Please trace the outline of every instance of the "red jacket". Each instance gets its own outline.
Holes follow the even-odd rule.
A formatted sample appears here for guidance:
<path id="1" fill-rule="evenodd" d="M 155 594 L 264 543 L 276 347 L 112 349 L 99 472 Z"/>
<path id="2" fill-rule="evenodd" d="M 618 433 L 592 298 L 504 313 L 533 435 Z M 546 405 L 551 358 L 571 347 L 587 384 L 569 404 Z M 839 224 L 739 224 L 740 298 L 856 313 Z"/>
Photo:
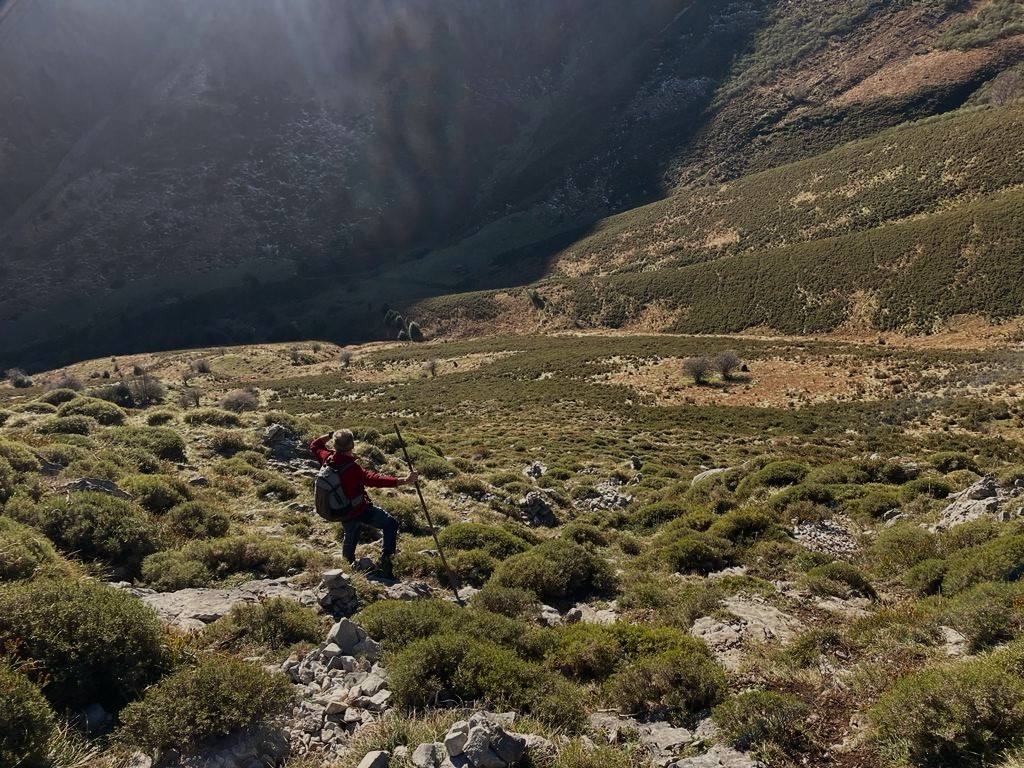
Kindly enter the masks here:
<path id="1" fill-rule="evenodd" d="M 314 439 L 309 446 L 312 453 L 322 466 L 329 463 L 337 469 L 349 465 L 340 475 L 342 489 L 349 500 L 363 494 L 363 502 L 353 510 L 352 517 L 357 517 L 364 512 L 369 500 L 365 493 L 365 487 L 393 488 L 397 486 L 399 481 L 396 477 L 381 474 L 362 468 L 351 454 L 336 453 L 327 448 L 326 443 L 330 439 L 330 435 Z"/>

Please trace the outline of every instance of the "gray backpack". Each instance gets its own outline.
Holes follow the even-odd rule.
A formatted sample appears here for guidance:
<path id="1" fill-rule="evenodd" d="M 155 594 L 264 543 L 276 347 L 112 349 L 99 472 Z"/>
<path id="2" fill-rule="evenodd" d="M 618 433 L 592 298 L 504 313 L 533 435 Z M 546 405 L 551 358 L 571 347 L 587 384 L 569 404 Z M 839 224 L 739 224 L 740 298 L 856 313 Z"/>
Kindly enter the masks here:
<path id="1" fill-rule="evenodd" d="M 327 522 L 343 522 L 352 518 L 356 510 L 365 500 L 365 494 L 360 494 L 351 499 L 346 496 L 341 483 L 341 474 L 355 463 L 351 462 L 337 469 L 330 464 L 325 464 L 319 471 L 314 481 L 314 505 L 316 513 Z"/>

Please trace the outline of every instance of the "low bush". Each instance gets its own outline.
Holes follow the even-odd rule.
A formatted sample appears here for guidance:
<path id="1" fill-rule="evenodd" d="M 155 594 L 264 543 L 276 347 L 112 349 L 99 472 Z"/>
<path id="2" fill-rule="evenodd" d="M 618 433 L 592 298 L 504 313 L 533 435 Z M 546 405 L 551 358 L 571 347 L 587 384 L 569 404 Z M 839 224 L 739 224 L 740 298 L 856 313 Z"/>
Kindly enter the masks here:
<path id="1" fill-rule="evenodd" d="M 975 460 L 967 454 L 961 452 L 951 451 L 947 451 L 934 454 L 929 457 L 928 461 L 930 465 L 943 474 L 961 470 L 968 470 L 975 473 L 980 474 L 981 470 Z"/>
<path id="2" fill-rule="evenodd" d="M 108 431 L 104 436 L 112 444 L 129 448 L 140 447 L 150 452 L 159 458 L 171 461 L 185 461 L 185 443 L 179 434 L 173 430 L 165 427 L 145 427 L 125 426 L 117 429 Z"/>
<path id="3" fill-rule="evenodd" d="M 891 491 L 873 490 L 850 503 L 851 511 L 864 518 L 879 519 L 887 512 L 900 506 L 897 495 Z"/>
<path id="4" fill-rule="evenodd" d="M 519 618 L 525 616 L 536 604 L 536 596 L 530 591 L 518 588 L 506 587 L 493 583 L 487 583 L 472 599 L 472 604 L 483 610 L 513 618 Z"/>
<path id="5" fill-rule="evenodd" d="M 257 578 L 275 578 L 300 570 L 304 565 L 306 556 L 298 549 L 282 541 L 254 536 L 235 536 L 189 542 L 179 549 L 150 555 L 143 563 L 142 574 L 146 581 L 163 589 L 176 589 L 181 587 L 167 585 L 173 583 L 171 573 L 177 580 L 183 574 L 187 576 L 188 586 L 197 586 L 212 579 L 218 580 L 237 573 L 249 574 Z M 205 575 L 205 580 L 198 580 Z"/>
<path id="6" fill-rule="evenodd" d="M 228 532 L 230 524 L 228 514 L 218 505 L 205 501 L 188 501 L 175 506 L 167 512 L 163 519 L 164 526 L 171 535 L 183 539 L 205 539 L 221 537 Z"/>
<path id="7" fill-rule="evenodd" d="M 79 415 L 56 417 L 44 422 L 37 427 L 37 431 L 43 434 L 68 434 L 87 435 L 97 426 L 97 422 L 90 417 Z"/>
<path id="8" fill-rule="evenodd" d="M 461 550 L 465 551 L 481 549 L 500 561 L 525 551 L 530 548 L 527 542 L 499 526 L 480 523 L 456 523 L 441 530 L 438 537 L 444 550 Z"/>
<path id="9" fill-rule="evenodd" d="M 565 539 L 583 545 L 588 545 L 600 547 L 609 544 L 609 535 L 596 525 L 577 520 L 562 527 L 560 531 L 560 536 Z"/>
<path id="10" fill-rule="evenodd" d="M 294 696 L 291 683 L 282 675 L 269 673 L 257 666 L 229 656 L 210 655 L 201 657 L 196 665 L 181 668 L 148 690 L 140 700 L 129 705 L 121 714 L 120 739 L 129 745 L 149 751 L 174 747 L 186 752 L 213 738 L 224 736 L 262 721 L 285 710 L 290 704 Z"/>
<path id="11" fill-rule="evenodd" d="M 486 484 L 477 478 L 464 476 L 458 476 L 448 481 L 448 487 L 452 492 L 466 495 L 477 500 L 481 500 L 488 494 L 490 490 Z"/>
<path id="12" fill-rule="evenodd" d="M 841 561 L 833 562 L 811 568 L 806 574 L 805 581 L 807 588 L 814 594 L 847 598 L 853 596 L 867 597 L 874 599 L 877 595 L 870 582 L 861 571 L 851 564 Z"/>
<path id="13" fill-rule="evenodd" d="M 26 521 L 38 528 L 63 552 L 88 561 L 101 562 L 133 573 L 145 557 L 159 548 L 160 532 L 156 523 L 135 503 L 98 492 L 76 492 L 60 497 L 50 497 L 34 506 L 31 519 Z"/>
<path id="14" fill-rule="evenodd" d="M 664 549 L 664 557 L 670 568 L 679 573 L 695 573 L 705 575 L 730 565 L 732 561 L 733 551 L 732 543 L 727 540 L 705 533 L 695 532 L 681 536 Z"/>
<path id="15" fill-rule="evenodd" d="M 162 410 L 149 413 L 146 418 L 147 425 L 156 427 L 163 426 L 175 420 L 176 414 L 171 411 Z"/>
<path id="16" fill-rule="evenodd" d="M 682 723 L 698 711 L 716 705 L 726 693 L 726 678 L 724 672 L 710 657 L 709 653 L 690 649 L 676 649 L 629 663 L 609 679 L 606 686 L 608 701 L 622 712 L 652 718 L 664 718 L 675 723 Z"/>
<path id="17" fill-rule="evenodd" d="M 221 427 L 237 427 L 241 426 L 241 420 L 238 414 L 233 412 L 217 408 L 197 408 L 186 413 L 184 417 L 187 424 L 194 425 L 205 425 Z"/>
<path id="18" fill-rule="evenodd" d="M 908 502 L 922 496 L 938 499 L 946 498 L 952 490 L 951 486 L 944 479 L 935 477 L 921 477 L 907 483 L 901 487 L 899 495 L 902 501 Z"/>
<path id="19" fill-rule="evenodd" d="M 610 625 L 582 623 L 560 628 L 554 631 L 554 641 L 545 656 L 545 664 L 577 680 L 598 681 L 608 678 L 622 663 L 677 650 L 710 656 L 706 646 L 677 628 L 657 627 L 620 622 Z"/>
<path id="20" fill-rule="evenodd" d="M 58 408 L 57 415 L 62 416 L 83 416 L 91 418 L 100 424 L 109 426 L 122 424 L 126 417 L 125 411 L 114 404 L 97 398 L 81 396 L 64 403 Z"/>
<path id="21" fill-rule="evenodd" d="M 4 713 L 0 720 L 0 765 L 21 768 L 42 768 L 50 762 L 46 759 L 47 744 L 55 728 L 55 719 L 53 711 L 39 690 L 27 677 L 0 660 L 0 713 Z"/>
<path id="22" fill-rule="evenodd" d="M 947 567 L 942 586 L 943 593 L 953 595 L 984 581 L 1017 581 L 1024 573 L 1024 535 L 1014 535 L 997 538 L 980 545 L 958 550 L 947 557 Z"/>
<path id="23" fill-rule="evenodd" d="M 807 483 L 825 485 L 862 485 L 870 482 L 870 475 L 864 468 L 852 462 L 843 461 L 818 467 L 810 471 L 806 478 Z"/>
<path id="24" fill-rule="evenodd" d="M 278 500 L 287 500 L 294 499 L 298 494 L 294 486 L 287 480 L 280 476 L 274 476 L 265 481 L 258 486 L 256 490 L 256 495 L 261 498 L 266 497 L 272 497 Z"/>
<path id="25" fill-rule="evenodd" d="M 17 474 L 7 459 L 0 457 L 0 502 L 5 502 L 13 495 L 17 483 Z"/>
<path id="26" fill-rule="evenodd" d="M 237 413 L 256 410 L 259 405 L 259 400 L 257 394 L 254 390 L 244 389 L 235 389 L 225 394 L 218 402 L 218 406 L 225 410 Z"/>
<path id="27" fill-rule="evenodd" d="M 151 474 L 138 474 L 122 479 L 121 484 L 124 489 L 135 497 L 136 501 L 147 510 L 156 514 L 163 514 L 173 507 L 191 499 L 192 495 L 190 487 L 183 481 L 171 475 Z"/>
<path id="28" fill-rule="evenodd" d="M 754 690 L 735 695 L 716 707 L 713 713 L 714 720 L 726 741 L 742 751 L 761 750 L 768 746 L 774 746 L 788 753 L 794 752 L 804 739 L 803 725 L 809 712 L 808 706 L 794 695 L 761 690 Z"/>
<path id="29" fill-rule="evenodd" d="M 804 480 L 809 471 L 808 467 L 800 462 L 789 460 L 770 462 L 759 470 L 745 477 L 737 487 L 737 493 L 741 495 L 748 495 L 760 487 L 779 488 L 800 483 Z"/>
<path id="30" fill-rule="evenodd" d="M 38 532 L 8 517 L 0 516 L 0 582 L 30 578 L 40 572 L 58 573 L 67 571 L 67 565 L 54 549 L 50 541 Z"/>
<path id="31" fill-rule="evenodd" d="M 52 389 L 46 392 L 38 398 L 42 402 L 55 406 L 58 406 L 75 399 L 79 396 L 78 392 L 83 388 L 80 386 L 76 389 L 65 387 L 60 387 Z"/>
<path id="32" fill-rule="evenodd" d="M 499 561 L 490 555 L 486 550 L 480 549 L 473 550 L 459 550 L 449 554 L 447 560 L 459 583 L 472 585 L 478 587 L 483 585 L 490 577 L 498 565 Z M 439 558 L 434 561 L 437 577 L 442 581 L 446 580 L 447 575 Z"/>
<path id="33" fill-rule="evenodd" d="M 708 530 L 708 534 L 730 541 L 734 544 L 742 546 L 751 544 L 757 539 L 763 536 L 785 537 L 785 532 L 781 527 L 777 526 L 774 519 L 764 511 L 746 508 L 742 508 L 730 511 L 718 518 Z"/>
<path id="34" fill-rule="evenodd" d="M 869 549 L 869 558 L 881 574 L 886 575 L 902 573 L 921 562 L 935 557 L 939 554 L 938 537 L 926 529 L 911 523 L 903 523 L 881 530 Z"/>
<path id="35" fill-rule="evenodd" d="M 610 566 L 603 558 L 583 546 L 563 540 L 551 540 L 538 545 L 527 551 L 510 557 L 501 564 L 493 576 L 498 585 L 532 590 L 543 602 L 558 602 L 570 599 L 577 600 L 608 592 L 614 586 L 614 577 Z"/>
<path id="36" fill-rule="evenodd" d="M 454 634 L 445 634 L 419 639 L 391 657 L 389 663 L 389 683 L 397 701 L 406 707 L 422 707 L 442 702 L 460 702 L 487 701 L 492 706 L 511 708 L 570 731 L 580 730 L 586 719 L 580 692 L 560 676 L 535 663 L 523 660 L 511 650 L 492 642 Z"/>
<path id="37" fill-rule="evenodd" d="M 243 451 L 251 450 L 252 446 L 246 434 L 243 431 L 219 430 L 210 436 L 210 446 L 213 451 L 223 456 L 229 457 L 234 455 Z"/>
<path id="38" fill-rule="evenodd" d="M 1020 630 L 1024 621 L 1024 591 L 1019 584 L 995 583 L 982 583 L 960 593 L 951 601 L 944 618 L 947 623 L 960 632 L 969 640 L 972 651 L 976 652 L 1013 638 Z"/>
<path id="39" fill-rule="evenodd" d="M 945 560 L 938 558 L 929 558 L 918 563 L 907 570 L 902 579 L 905 586 L 921 596 L 936 594 L 940 591 L 947 567 Z"/>
<path id="40" fill-rule="evenodd" d="M 229 613 L 206 627 L 202 635 L 202 641 L 205 645 L 221 650 L 237 651 L 258 649 L 279 652 L 301 643 L 315 644 L 321 642 L 326 630 L 325 619 L 315 611 L 292 600 L 281 598 L 272 598 L 258 603 L 234 605 Z"/>
<path id="41" fill-rule="evenodd" d="M 993 762 L 1001 750 L 1018 740 L 1024 726 L 1024 681 L 1021 677 L 1021 646 L 1013 646 L 990 654 L 946 665 L 929 667 L 902 678 L 884 694 L 870 712 L 879 749 L 884 759 L 894 764 L 924 766 L 982 765 Z"/>
<path id="42" fill-rule="evenodd" d="M 655 529 L 663 524 L 681 517 L 691 510 L 690 506 L 680 501 L 660 501 L 642 506 L 632 515 L 631 526 L 636 528 L 647 529 Z"/>
<path id="43" fill-rule="evenodd" d="M 80 708 L 96 701 L 109 709 L 116 709 L 137 695 L 167 670 L 170 660 L 163 627 L 155 613 L 132 594 L 97 582 L 43 579 L 0 586 L 0 645 L 15 649 L 19 657 L 35 662 L 28 667 L 28 674 L 39 683 L 44 694 L 57 709 Z"/>
<path id="44" fill-rule="evenodd" d="M 40 467 L 39 462 L 30 448 L 22 442 L 18 441 L 0 439 L 0 457 L 6 460 L 16 472 L 31 472 L 38 471 Z"/>

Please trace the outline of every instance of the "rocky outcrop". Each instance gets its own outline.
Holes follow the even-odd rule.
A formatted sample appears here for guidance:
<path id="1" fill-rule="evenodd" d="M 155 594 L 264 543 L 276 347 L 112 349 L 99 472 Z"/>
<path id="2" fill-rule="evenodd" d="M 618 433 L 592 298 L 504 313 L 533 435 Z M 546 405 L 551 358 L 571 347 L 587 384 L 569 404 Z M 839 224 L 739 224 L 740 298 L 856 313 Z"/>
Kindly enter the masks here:
<path id="1" fill-rule="evenodd" d="M 939 519 L 931 528 L 936 531 L 947 530 L 961 524 L 988 517 L 1004 521 L 1024 514 L 1024 487 L 1018 482 L 1009 487 L 1000 486 L 994 476 L 984 476 L 967 488 L 949 497 L 952 501 L 940 514 Z"/>
<path id="2" fill-rule="evenodd" d="M 545 495 L 538 491 L 530 491 L 518 501 L 516 505 L 520 518 L 528 525 L 535 527 L 550 527 L 557 524 L 558 520 L 550 504 Z"/>
<path id="3" fill-rule="evenodd" d="M 269 451 L 272 459 L 282 462 L 288 462 L 295 459 L 309 460 L 313 458 L 306 444 L 293 432 L 286 426 L 276 423 L 267 427 L 262 438 L 262 443 Z"/>
<path id="4" fill-rule="evenodd" d="M 300 588 L 293 584 L 287 576 L 279 578 L 249 581 L 232 588 L 192 588 L 162 593 L 149 589 L 132 587 L 126 581 L 114 584 L 129 591 L 155 610 L 164 621 L 182 630 L 189 631 L 198 630 L 228 613 L 234 605 L 242 603 L 254 603 L 274 597 L 284 597 L 308 606 L 314 606 L 318 600 L 316 591 Z"/>
<path id="5" fill-rule="evenodd" d="M 702 755 L 682 759 L 671 763 L 668 768 L 760 768 L 761 764 L 754 760 L 750 756 L 723 745 L 716 745 Z"/>
<path id="6" fill-rule="evenodd" d="M 847 558 L 856 553 L 858 549 L 857 539 L 851 529 L 852 525 L 849 521 L 840 519 L 799 523 L 794 526 L 793 537 L 806 548 L 813 551 L 824 553 L 840 559 Z"/>
<path id="7" fill-rule="evenodd" d="M 734 596 L 723 600 L 723 607 L 731 614 L 731 618 L 703 617 L 695 621 L 690 631 L 692 635 L 704 641 L 719 661 L 728 669 L 737 669 L 742 659 L 744 645 L 751 642 L 784 642 L 792 637 L 801 627 L 800 622 L 768 603 L 752 597 Z"/>

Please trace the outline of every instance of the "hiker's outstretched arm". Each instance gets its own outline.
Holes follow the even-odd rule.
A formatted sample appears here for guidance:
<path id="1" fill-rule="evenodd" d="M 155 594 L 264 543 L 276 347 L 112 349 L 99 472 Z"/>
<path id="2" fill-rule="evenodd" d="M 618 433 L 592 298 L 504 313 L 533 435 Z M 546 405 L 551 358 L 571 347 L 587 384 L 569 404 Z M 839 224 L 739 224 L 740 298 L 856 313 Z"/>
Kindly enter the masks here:
<path id="1" fill-rule="evenodd" d="M 363 484 L 367 487 L 390 488 L 396 487 L 402 482 L 399 478 L 374 472 L 372 470 L 362 469 L 363 475 Z"/>
<path id="2" fill-rule="evenodd" d="M 326 443 L 332 437 L 331 433 L 329 433 L 318 437 L 311 441 L 309 448 L 312 454 L 322 463 L 325 461 L 326 457 L 330 455 L 330 451 L 326 447 Z"/>

